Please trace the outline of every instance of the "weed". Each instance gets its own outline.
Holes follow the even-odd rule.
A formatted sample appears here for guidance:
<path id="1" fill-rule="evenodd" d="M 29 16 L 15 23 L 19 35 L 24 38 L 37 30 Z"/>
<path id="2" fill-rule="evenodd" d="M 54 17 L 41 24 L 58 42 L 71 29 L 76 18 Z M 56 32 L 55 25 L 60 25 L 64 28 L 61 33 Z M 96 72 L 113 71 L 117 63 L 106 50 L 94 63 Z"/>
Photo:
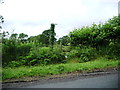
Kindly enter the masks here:
<path id="1" fill-rule="evenodd" d="M 2 74 L 2 79 L 4 80 L 12 78 L 18 78 L 26 76 L 37 76 L 35 75 L 42 76 L 51 75 L 64 73 L 67 72 L 65 73 L 69 72 L 78 71 L 78 70 L 83 71 L 96 69 L 110 67 L 115 67 L 119 65 L 120 65 L 120 61 L 118 60 L 108 60 L 102 57 L 103 58 L 95 59 L 97 60 L 81 63 L 74 63 L 58 64 L 49 65 L 41 66 L 34 66 L 30 67 L 26 66 L 22 67 L 24 66 L 13 68 L 3 68 L 2 72 L 3 76 Z"/>

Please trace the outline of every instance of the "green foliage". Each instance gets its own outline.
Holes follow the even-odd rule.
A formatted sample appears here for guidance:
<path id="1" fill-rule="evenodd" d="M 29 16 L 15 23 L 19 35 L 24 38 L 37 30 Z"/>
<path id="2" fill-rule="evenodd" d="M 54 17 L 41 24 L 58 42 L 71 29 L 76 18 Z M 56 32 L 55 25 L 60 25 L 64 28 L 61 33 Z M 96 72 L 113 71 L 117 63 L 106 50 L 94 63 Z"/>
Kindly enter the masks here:
<path id="1" fill-rule="evenodd" d="M 71 45 L 76 46 L 81 45 L 85 45 L 94 47 L 98 48 L 98 47 L 110 45 L 108 44 L 112 41 L 117 42 L 119 42 L 120 34 L 119 36 L 120 30 L 120 26 L 118 26 L 118 25 L 120 18 L 119 16 L 115 16 L 117 17 L 114 17 L 104 24 L 97 24 L 99 25 L 94 24 L 90 27 L 84 27 L 80 29 L 76 29 L 72 32 L 70 32 L 71 44 Z"/>
<path id="2" fill-rule="evenodd" d="M 18 61 L 12 61 L 8 63 L 7 67 L 18 67 L 22 65 L 22 62 Z"/>
<path id="3" fill-rule="evenodd" d="M 10 35 L 9 32 L 6 32 L 0 33 L 2 36 L 2 52 L 3 66 L 7 66 L 12 67 L 12 64 L 14 68 L 15 67 L 23 65 L 27 65 L 31 66 L 36 65 L 45 65 L 50 64 L 65 63 L 67 59 L 67 60 L 71 60 L 75 59 L 74 63 L 75 62 L 86 62 L 92 60 L 94 60 L 98 55 L 100 56 L 104 56 L 109 59 L 119 60 L 120 56 L 119 57 L 120 47 L 120 26 L 118 25 L 120 20 L 120 16 L 116 16 L 114 17 L 103 24 L 97 24 L 99 25 L 94 24 L 93 23 L 91 27 L 84 27 L 80 29 L 75 29 L 74 31 L 70 32 L 69 36 L 64 36 L 58 40 L 58 44 L 59 42 L 60 46 L 55 45 L 54 43 L 56 40 L 55 36 L 56 34 L 54 30 L 55 26 L 55 24 L 51 24 L 51 25 L 50 29 L 43 31 L 43 33 L 36 36 L 32 36 L 27 39 L 28 35 L 22 33 L 18 35 L 17 33 L 14 33 L 9 36 Z M 8 36 L 11 38 L 6 38 L 6 36 Z M 67 58 L 66 58 L 65 57 L 67 54 Z"/>
<path id="4" fill-rule="evenodd" d="M 63 53 L 64 52 L 70 52 L 72 47 L 70 46 L 62 46 Z"/>
<path id="5" fill-rule="evenodd" d="M 67 52 L 68 59 L 76 58 L 80 58 L 77 60 L 80 62 L 85 62 L 95 59 L 95 57 L 97 54 L 97 52 L 95 48 L 89 47 L 85 47 L 79 48 L 81 47 L 75 47 L 75 49 L 71 50 L 68 54 Z"/>
<path id="6" fill-rule="evenodd" d="M 34 47 L 36 48 L 32 48 L 28 56 L 26 56 L 22 59 L 26 60 L 25 66 L 26 65 L 36 65 L 41 64 L 45 65 L 49 64 L 60 63 L 64 61 L 65 60 L 65 56 L 64 55 L 61 51 L 60 49 L 55 48 L 52 50 L 51 48 L 47 47 Z"/>
<path id="7" fill-rule="evenodd" d="M 54 44 L 55 39 L 55 35 L 56 35 L 54 28 L 55 30 L 55 24 L 52 23 L 50 29 L 50 35 L 49 39 L 50 37 L 49 41 L 51 46 L 52 49 Z"/>
<path id="8" fill-rule="evenodd" d="M 27 54 L 31 51 L 30 50 L 33 46 L 33 44 L 31 43 L 27 43 L 25 44 L 21 44 L 17 46 L 17 51 L 19 54 L 19 56 L 24 56 L 29 55 Z"/>
<path id="9" fill-rule="evenodd" d="M 15 34 L 11 34 L 10 38 L 13 39 L 17 39 L 18 35 L 17 33 L 13 33 Z"/>
<path id="10" fill-rule="evenodd" d="M 2 44 L 2 62 L 3 64 L 13 60 L 15 59 L 17 55 L 16 54 L 17 45 L 16 45 L 15 41 L 10 40 L 6 40 L 5 44 Z"/>
<path id="11" fill-rule="evenodd" d="M 44 31 L 43 30 L 42 34 L 40 34 L 36 36 L 32 36 L 28 38 L 29 43 L 30 42 L 34 42 L 36 44 L 40 43 L 39 44 L 41 43 L 43 46 L 49 46 L 50 44 L 51 30 L 49 29 Z M 56 40 L 56 38 L 54 36 L 53 42 L 57 41 Z M 54 34 L 55 36 L 55 33 Z"/>
<path id="12" fill-rule="evenodd" d="M 19 61 L 20 58 L 25 56 L 29 54 L 31 47 L 32 49 L 33 44 L 31 43 L 27 43 L 21 44 L 23 43 L 19 44 L 17 43 L 13 40 L 7 40 L 5 44 L 2 44 L 2 60 L 3 66 L 6 66 L 9 62 L 14 61 Z"/>
<path id="13" fill-rule="evenodd" d="M 50 42 L 49 43 L 51 32 L 51 30 L 47 30 L 43 31 L 43 32 L 40 38 L 40 39 L 45 46 L 49 46 Z"/>
<path id="14" fill-rule="evenodd" d="M 53 75 L 62 73 L 66 73 L 76 71 L 90 71 L 94 69 L 98 69 L 110 67 L 114 67 L 118 66 L 118 63 L 120 63 L 120 60 L 109 60 L 105 59 L 102 57 L 103 58 L 99 58 L 99 61 L 97 58 L 97 60 L 84 63 L 75 63 L 59 64 L 52 65 L 40 66 L 33 66 L 29 67 L 25 66 L 13 68 L 7 67 L 9 68 L 3 68 L 2 71 L 2 75 L 3 73 L 2 78 L 4 80 L 14 78 L 19 78 L 27 76 L 40 76 Z M 25 81 L 25 78 L 24 79 Z"/>
<path id="15" fill-rule="evenodd" d="M 62 43 L 62 45 L 67 46 L 70 42 L 70 37 L 66 35 L 66 36 L 61 37 L 63 38 L 59 38 L 58 42 L 59 44 Z"/>
<path id="16" fill-rule="evenodd" d="M 57 68 L 57 70 L 60 74 L 64 72 L 63 71 L 65 70 L 65 67 L 62 65 L 59 65 Z"/>
<path id="17" fill-rule="evenodd" d="M 110 59 L 119 60 L 120 58 L 120 53 L 119 55 L 120 49 L 120 44 L 119 43 L 115 44 L 116 43 L 110 43 L 109 46 L 105 47 L 101 47 L 99 51 L 98 52 L 100 55 L 105 56 L 106 56 L 106 58 Z"/>
<path id="18" fill-rule="evenodd" d="M 21 33 L 20 32 L 18 39 L 23 43 L 27 41 L 27 39 L 25 39 L 29 36 L 27 34 Z"/>
<path id="19" fill-rule="evenodd" d="M 85 49 L 83 48 L 83 49 L 79 51 L 75 49 L 76 50 L 72 50 L 69 54 L 69 57 L 78 57 L 82 60 L 85 61 L 89 61 L 91 56 L 90 54 L 92 53 L 93 58 L 94 56 L 95 55 L 91 52 L 85 51 L 90 49 L 89 48 L 90 47 L 96 48 L 97 52 L 98 54 L 99 52 L 99 55 L 107 56 L 108 58 L 117 59 L 119 58 L 119 54 L 120 46 L 119 48 L 120 40 L 120 26 L 118 25 L 120 20 L 120 16 L 116 16 L 114 17 L 106 22 L 107 23 L 101 24 L 97 24 L 99 25 L 94 24 L 93 23 L 91 27 L 84 27 L 80 29 L 75 29 L 74 31 L 70 32 L 71 45 L 74 47 L 74 46 L 85 47 L 83 46 L 89 47 Z"/>

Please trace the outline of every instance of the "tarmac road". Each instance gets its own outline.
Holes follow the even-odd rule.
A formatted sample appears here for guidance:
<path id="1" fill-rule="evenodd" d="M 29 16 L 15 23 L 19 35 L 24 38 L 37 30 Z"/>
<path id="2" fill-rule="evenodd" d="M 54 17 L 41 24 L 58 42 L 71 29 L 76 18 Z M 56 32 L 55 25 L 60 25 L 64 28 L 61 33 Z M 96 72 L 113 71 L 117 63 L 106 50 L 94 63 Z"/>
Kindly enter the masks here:
<path id="1" fill-rule="evenodd" d="M 119 88 L 120 85 L 117 84 L 120 84 L 120 73 L 118 69 L 119 68 L 107 68 L 109 69 L 98 70 L 94 70 L 94 71 L 89 73 L 89 72 L 78 73 L 74 73 L 66 74 L 66 76 L 57 76 L 41 79 L 39 79 L 31 81 L 26 82 L 26 81 L 10 82 L 2 83 L 2 88 L 4 88 L 6 90 L 6 88 Z"/>
<path id="2" fill-rule="evenodd" d="M 52 83 L 40 84 L 38 83 L 37 85 L 33 85 L 32 87 L 32 85 L 28 87 L 23 87 L 26 88 L 118 88 L 118 74 L 110 74 L 106 75 L 94 77 L 92 77 L 81 79 L 73 80 L 65 82 L 60 82 L 54 83 L 56 82 Z"/>

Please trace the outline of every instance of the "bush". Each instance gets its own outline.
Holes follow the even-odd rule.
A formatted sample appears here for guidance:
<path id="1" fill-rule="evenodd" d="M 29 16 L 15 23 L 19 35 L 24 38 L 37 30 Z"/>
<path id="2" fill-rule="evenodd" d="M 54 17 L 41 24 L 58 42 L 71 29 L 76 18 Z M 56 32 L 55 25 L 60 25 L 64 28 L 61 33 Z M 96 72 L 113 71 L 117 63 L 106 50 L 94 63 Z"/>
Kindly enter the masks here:
<path id="1" fill-rule="evenodd" d="M 36 48 L 32 48 L 29 55 L 23 58 L 25 60 L 26 60 L 25 66 L 26 65 L 36 65 L 41 64 L 45 65 L 50 64 L 61 63 L 65 60 L 65 56 L 61 50 L 56 48 L 55 47 L 52 51 L 52 49 L 48 47 L 34 47 Z"/>
<path id="2" fill-rule="evenodd" d="M 119 42 L 120 34 L 119 36 L 120 30 L 120 26 L 118 24 L 120 20 L 120 16 L 116 16 L 114 17 L 106 22 L 107 23 L 101 24 L 96 25 L 98 24 L 92 24 L 92 26 L 90 27 L 87 26 L 80 29 L 76 29 L 69 34 L 70 36 L 71 41 L 71 45 L 76 46 L 83 45 L 95 47 L 99 49 L 99 47 L 110 45 L 109 44 L 112 40 L 116 40 L 114 41 Z"/>
<path id="3" fill-rule="evenodd" d="M 19 56 L 25 56 L 29 54 L 30 50 L 33 46 L 33 44 L 29 43 L 25 43 L 23 44 L 17 45 L 17 52 Z"/>
<path id="4" fill-rule="evenodd" d="M 12 61 L 8 63 L 7 66 L 8 67 L 18 67 L 22 65 L 22 62 L 18 61 Z"/>
<path id="5" fill-rule="evenodd" d="M 70 58 L 80 57 L 80 54 L 78 50 L 75 49 L 71 50 L 68 54 L 67 52 L 67 57 Z"/>
<path id="6" fill-rule="evenodd" d="M 18 45 L 14 44 L 14 42 L 7 41 L 6 44 L 2 44 L 2 62 L 4 67 L 4 64 L 9 62 L 13 60 L 16 60 L 17 54 L 16 49 L 17 51 L 17 46 Z"/>
<path id="7" fill-rule="evenodd" d="M 70 51 L 67 55 L 68 59 L 75 58 L 79 58 L 78 61 L 81 62 L 86 62 L 91 60 L 94 59 L 97 54 L 97 52 L 95 48 L 88 47 L 84 47 L 80 48 L 81 47 L 76 47 L 76 48 Z"/>
<path id="8" fill-rule="evenodd" d="M 29 54 L 30 50 L 33 46 L 31 43 L 27 43 L 21 44 L 14 42 L 16 41 L 8 40 L 8 42 L 7 40 L 5 44 L 2 44 L 2 51 L 3 49 L 2 54 L 2 60 L 3 68 L 5 66 L 10 62 L 14 60 L 15 61 L 19 61 L 20 58 L 25 56 Z"/>
<path id="9" fill-rule="evenodd" d="M 119 51 L 120 53 L 120 44 L 118 43 L 112 43 L 112 42 L 108 45 L 110 46 L 105 47 L 101 47 L 99 51 L 99 54 L 106 57 L 107 59 L 111 59 L 118 60 L 120 59 Z"/>

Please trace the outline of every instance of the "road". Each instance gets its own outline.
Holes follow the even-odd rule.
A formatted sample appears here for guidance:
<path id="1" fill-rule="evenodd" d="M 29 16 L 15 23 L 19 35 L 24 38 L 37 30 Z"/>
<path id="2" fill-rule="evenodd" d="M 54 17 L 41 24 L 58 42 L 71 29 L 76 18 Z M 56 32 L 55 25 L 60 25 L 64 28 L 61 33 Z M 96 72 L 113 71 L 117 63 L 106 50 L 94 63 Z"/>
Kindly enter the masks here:
<path id="1" fill-rule="evenodd" d="M 27 86 L 23 88 L 118 88 L 118 74 L 107 74 L 109 75 L 104 75 L 95 77 L 91 77 L 87 78 L 74 80 L 62 82 L 58 82 L 48 83 L 41 84 L 37 83 L 37 85 L 32 85 L 27 87 Z"/>

